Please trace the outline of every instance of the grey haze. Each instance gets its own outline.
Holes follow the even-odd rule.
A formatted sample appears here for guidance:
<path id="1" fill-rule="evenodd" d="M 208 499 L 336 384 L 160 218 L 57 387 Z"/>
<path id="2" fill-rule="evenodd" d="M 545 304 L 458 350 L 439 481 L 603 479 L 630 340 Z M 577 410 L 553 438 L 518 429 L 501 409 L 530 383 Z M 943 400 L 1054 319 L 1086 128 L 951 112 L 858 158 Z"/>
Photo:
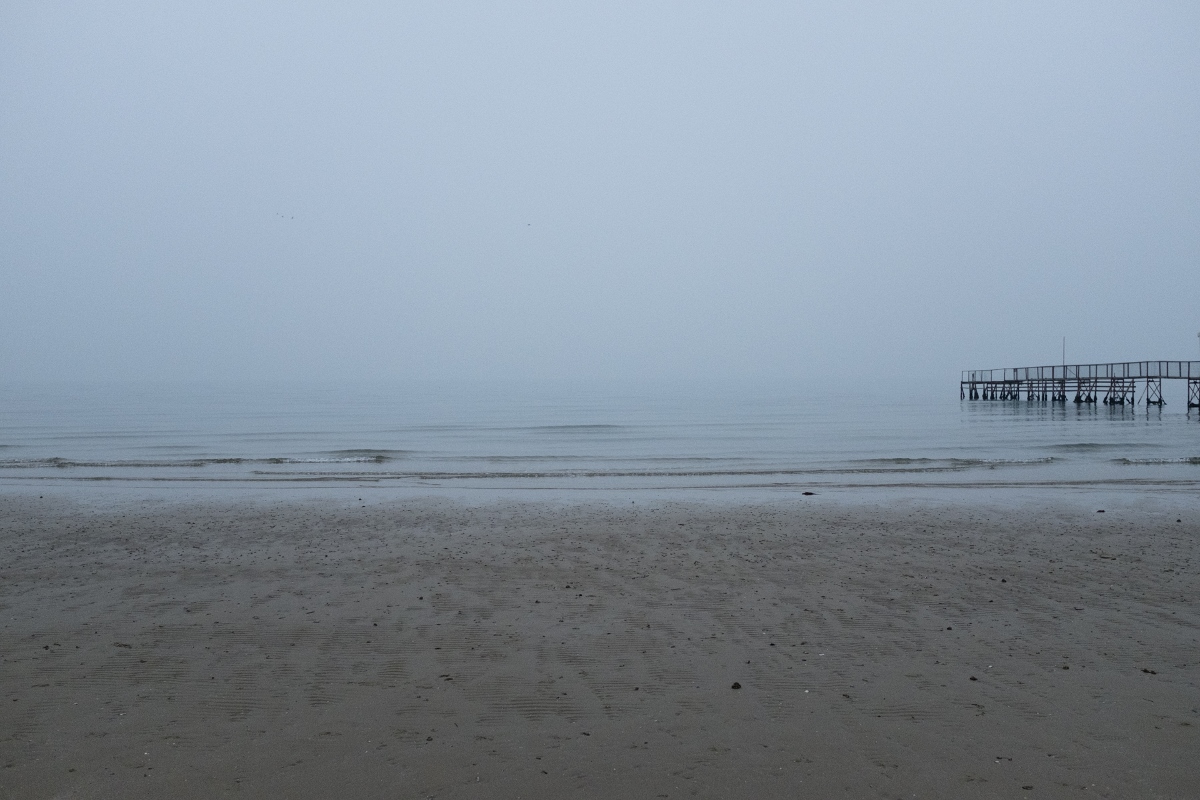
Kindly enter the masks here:
<path id="1" fill-rule="evenodd" d="M 1058 362 L 1064 333 L 1070 361 L 1196 357 L 1200 314 L 1200 7 L 1193 3 L 194 3 L 6 3 L 0 13 L 0 380 L 121 379 L 408 379 L 840 381 L 863 384 L 865 375 L 914 388 L 933 378 L 955 393 L 958 369 Z"/>

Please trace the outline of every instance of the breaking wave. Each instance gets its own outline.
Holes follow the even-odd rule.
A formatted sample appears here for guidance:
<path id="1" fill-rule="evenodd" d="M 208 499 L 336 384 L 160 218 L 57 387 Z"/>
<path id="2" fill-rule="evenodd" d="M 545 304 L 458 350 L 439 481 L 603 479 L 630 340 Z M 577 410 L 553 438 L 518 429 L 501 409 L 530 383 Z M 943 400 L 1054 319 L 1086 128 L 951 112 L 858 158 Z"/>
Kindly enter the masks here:
<path id="1" fill-rule="evenodd" d="M 853 464 L 887 465 L 899 467 L 919 465 L 921 469 L 969 469 L 975 467 L 1016 466 L 1055 463 L 1058 459 L 1051 456 L 1045 456 L 1023 459 L 1013 459 L 997 458 L 993 459 L 977 458 L 959 458 L 939 459 L 923 457 L 919 458 L 909 458 L 903 457 L 854 460 Z"/>
<path id="2" fill-rule="evenodd" d="M 384 463 L 395 460 L 397 456 L 379 453 L 371 454 L 352 455 L 347 451 L 342 451 L 349 454 L 311 457 L 222 457 L 179 459 L 129 459 L 107 460 L 78 460 L 53 457 L 40 459 L 14 459 L 0 460 L 0 469 L 75 468 L 135 468 L 146 469 L 199 468 L 218 465 L 256 465 Z"/>
<path id="3" fill-rule="evenodd" d="M 1078 442 L 1076 443 L 1064 443 L 1041 445 L 1042 449 L 1046 449 L 1065 452 L 1074 452 L 1085 453 L 1119 449 L 1126 450 L 1133 448 L 1153 448 L 1162 446 L 1154 443 L 1134 443 L 1116 442 L 1110 443 L 1088 442 Z"/>

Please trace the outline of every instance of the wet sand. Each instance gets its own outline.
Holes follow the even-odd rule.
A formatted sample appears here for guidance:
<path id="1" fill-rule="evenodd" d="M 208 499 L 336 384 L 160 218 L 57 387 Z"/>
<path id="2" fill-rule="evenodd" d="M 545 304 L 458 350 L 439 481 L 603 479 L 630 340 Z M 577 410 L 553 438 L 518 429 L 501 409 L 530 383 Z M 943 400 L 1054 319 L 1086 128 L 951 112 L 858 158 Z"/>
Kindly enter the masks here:
<path id="1" fill-rule="evenodd" d="M 0 798 L 217 797 L 359 798 L 756 797 L 1195 797 L 1200 781 L 1200 522 L 1195 501 L 1175 496 L 1123 504 L 1047 495 L 1006 503 L 964 491 L 942 500 L 890 496 L 851 502 L 828 495 L 728 502 L 390 499 L 257 497 L 166 500 L 156 494 L 97 504 L 79 496 L 0 495 Z"/>

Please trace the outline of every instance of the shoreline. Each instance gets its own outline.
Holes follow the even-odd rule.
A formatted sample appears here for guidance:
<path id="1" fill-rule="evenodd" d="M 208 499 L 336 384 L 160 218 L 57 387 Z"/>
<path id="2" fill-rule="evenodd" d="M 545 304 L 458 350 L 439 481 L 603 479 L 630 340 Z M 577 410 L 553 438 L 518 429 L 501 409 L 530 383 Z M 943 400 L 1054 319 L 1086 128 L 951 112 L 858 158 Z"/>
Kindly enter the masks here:
<path id="1" fill-rule="evenodd" d="M 1200 775 L 1200 690 L 1198 683 L 1200 501 L 1184 491 L 1094 490 L 944 492 L 944 488 L 794 492 L 740 490 L 740 496 L 697 499 L 673 491 L 523 496 L 350 487 L 237 492 L 63 487 L 50 491 L 0 489 L 0 699 L 10 724 L 0 744 L 0 797 L 216 796 L 493 797 L 830 797 L 1188 796 Z"/>

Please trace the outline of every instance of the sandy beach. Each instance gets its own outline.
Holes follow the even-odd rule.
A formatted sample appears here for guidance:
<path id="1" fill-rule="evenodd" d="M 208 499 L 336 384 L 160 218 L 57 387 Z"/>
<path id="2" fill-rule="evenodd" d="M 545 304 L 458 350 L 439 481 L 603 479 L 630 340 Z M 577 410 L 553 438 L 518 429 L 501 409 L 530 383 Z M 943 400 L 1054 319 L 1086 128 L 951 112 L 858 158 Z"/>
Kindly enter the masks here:
<path id="1" fill-rule="evenodd" d="M 1117 501 L 1097 495 L 1004 497 L 964 491 L 937 498 L 885 495 L 852 502 L 829 494 L 749 501 L 445 499 L 380 496 L 350 489 L 321 498 L 273 494 L 181 500 L 146 491 L 94 502 L 87 491 L 0 494 L 0 798 L 222 797 L 482 798 L 1021 797 L 1187 798 L 1200 787 L 1200 520 L 1194 499 L 1170 494 Z"/>

